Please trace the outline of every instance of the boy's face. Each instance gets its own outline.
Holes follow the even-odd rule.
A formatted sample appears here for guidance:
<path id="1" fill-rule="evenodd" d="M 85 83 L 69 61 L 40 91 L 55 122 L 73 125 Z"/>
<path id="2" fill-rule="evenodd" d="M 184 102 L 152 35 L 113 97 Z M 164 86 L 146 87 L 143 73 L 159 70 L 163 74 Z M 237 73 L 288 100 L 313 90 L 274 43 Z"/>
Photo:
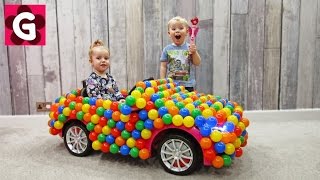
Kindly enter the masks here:
<path id="1" fill-rule="evenodd" d="M 169 24 L 169 27 L 168 32 L 170 39 L 171 37 L 172 42 L 178 46 L 182 45 L 185 41 L 186 38 L 188 34 L 188 29 L 184 23 L 183 25 L 183 22 L 175 20 Z"/>
<path id="2" fill-rule="evenodd" d="M 102 74 L 103 73 L 108 69 L 110 65 L 109 57 L 109 53 L 105 48 L 98 46 L 100 47 L 94 47 L 92 50 L 92 55 L 90 61 L 91 64 L 94 69 L 98 72 Z"/>

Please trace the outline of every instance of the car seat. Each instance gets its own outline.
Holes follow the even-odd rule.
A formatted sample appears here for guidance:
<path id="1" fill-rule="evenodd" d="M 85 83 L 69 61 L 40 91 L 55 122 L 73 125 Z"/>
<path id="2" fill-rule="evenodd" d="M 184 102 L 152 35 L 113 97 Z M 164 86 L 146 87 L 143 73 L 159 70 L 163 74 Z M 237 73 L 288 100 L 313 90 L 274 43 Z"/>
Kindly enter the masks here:
<path id="1" fill-rule="evenodd" d="M 86 88 L 87 87 L 86 84 L 86 80 L 83 80 L 82 82 L 83 88 L 81 90 L 81 96 L 84 97 L 88 97 L 87 91 Z"/>

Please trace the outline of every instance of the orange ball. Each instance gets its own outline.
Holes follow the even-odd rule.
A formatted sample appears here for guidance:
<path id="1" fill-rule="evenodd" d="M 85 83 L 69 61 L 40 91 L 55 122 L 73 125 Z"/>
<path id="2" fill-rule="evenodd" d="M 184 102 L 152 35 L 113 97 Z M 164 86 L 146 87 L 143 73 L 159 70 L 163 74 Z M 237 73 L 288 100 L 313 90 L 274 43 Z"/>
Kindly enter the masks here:
<path id="1" fill-rule="evenodd" d="M 125 89 L 123 89 L 120 91 L 122 95 L 127 96 L 128 95 L 128 91 Z"/>
<path id="2" fill-rule="evenodd" d="M 76 95 L 70 93 L 67 98 L 67 99 L 71 99 L 69 100 L 74 101 L 76 97 Z"/>
<path id="3" fill-rule="evenodd" d="M 230 142 L 231 140 L 231 134 L 228 132 L 224 132 L 222 133 L 222 137 L 221 141 L 226 144 Z"/>
<path id="4" fill-rule="evenodd" d="M 139 157 L 144 160 L 149 158 L 150 154 L 149 150 L 145 148 L 144 148 L 140 150 L 139 153 Z"/>
<path id="5" fill-rule="evenodd" d="M 120 119 L 120 115 L 122 114 L 118 111 L 116 111 L 112 113 L 112 119 L 115 121 L 119 121 Z"/>
<path id="6" fill-rule="evenodd" d="M 142 93 L 141 97 L 145 99 L 147 102 L 150 101 L 151 97 L 147 94 L 146 93 Z"/>
<path id="7" fill-rule="evenodd" d="M 179 110 L 178 107 L 174 106 L 171 106 L 168 110 L 169 113 L 173 116 L 179 114 Z"/>
<path id="8" fill-rule="evenodd" d="M 244 123 L 245 127 L 248 127 L 249 125 L 250 124 L 248 119 L 246 118 L 242 118 L 241 121 L 242 122 Z"/>
<path id="9" fill-rule="evenodd" d="M 232 143 L 236 141 L 237 137 L 238 136 L 234 133 L 230 133 L 230 141 L 228 141 Z"/>
<path id="10" fill-rule="evenodd" d="M 164 127 L 164 124 L 162 119 L 160 118 L 156 118 L 153 123 L 154 123 L 154 127 L 158 129 L 160 129 Z"/>
<path id="11" fill-rule="evenodd" d="M 223 167 L 224 161 L 222 157 L 220 156 L 216 156 L 212 162 L 212 164 L 215 168 L 219 168 Z"/>
<path id="12" fill-rule="evenodd" d="M 53 113 L 54 112 L 58 111 L 59 103 L 55 103 L 51 105 L 50 109 Z"/>
<path id="13" fill-rule="evenodd" d="M 103 105 L 103 99 L 97 99 L 96 102 L 96 107 L 102 107 Z"/>
<path id="14" fill-rule="evenodd" d="M 200 140 L 200 145 L 202 149 L 208 149 L 212 147 L 212 142 L 210 138 L 205 137 Z"/>
<path id="15" fill-rule="evenodd" d="M 91 122 L 91 114 L 89 113 L 85 113 L 83 117 L 83 120 L 88 123 Z"/>
<path id="16" fill-rule="evenodd" d="M 144 89 L 146 88 L 146 86 L 144 82 L 143 81 L 139 81 L 136 83 L 136 87 L 140 87 Z"/>
<path id="17" fill-rule="evenodd" d="M 82 109 L 82 103 L 76 103 L 75 110 L 77 111 L 81 111 Z"/>
<path id="18" fill-rule="evenodd" d="M 115 143 L 119 146 L 121 146 L 125 144 L 125 140 L 120 136 L 119 136 L 115 139 Z"/>
<path id="19" fill-rule="evenodd" d="M 100 134 L 102 131 L 102 129 L 101 125 L 97 124 L 96 126 L 95 124 L 94 131 L 95 132 L 98 134 Z"/>

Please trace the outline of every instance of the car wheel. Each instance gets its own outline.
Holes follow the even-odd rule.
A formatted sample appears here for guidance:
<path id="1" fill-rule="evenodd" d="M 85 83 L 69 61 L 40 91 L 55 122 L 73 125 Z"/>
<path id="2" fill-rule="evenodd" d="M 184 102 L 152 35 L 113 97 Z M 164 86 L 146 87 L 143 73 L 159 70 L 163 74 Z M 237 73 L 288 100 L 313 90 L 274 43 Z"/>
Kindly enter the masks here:
<path id="1" fill-rule="evenodd" d="M 163 139 L 160 143 L 158 147 L 158 157 L 163 168 L 168 172 L 172 174 L 179 175 L 187 175 L 193 173 L 199 165 L 201 161 L 201 152 L 193 141 L 181 135 L 175 134 L 170 134 Z"/>
<path id="2" fill-rule="evenodd" d="M 71 123 L 65 130 L 64 139 L 64 143 L 69 152 L 73 155 L 81 157 L 84 156 L 88 155 L 92 150 L 92 143 L 90 139 L 89 138 L 89 132 L 83 124 L 79 123 Z"/>

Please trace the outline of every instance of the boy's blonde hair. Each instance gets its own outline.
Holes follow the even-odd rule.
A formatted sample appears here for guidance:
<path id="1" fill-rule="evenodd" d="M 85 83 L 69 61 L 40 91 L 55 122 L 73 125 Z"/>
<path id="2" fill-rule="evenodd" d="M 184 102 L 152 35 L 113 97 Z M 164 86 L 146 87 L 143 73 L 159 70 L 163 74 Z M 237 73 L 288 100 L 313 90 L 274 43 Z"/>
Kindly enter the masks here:
<path id="1" fill-rule="evenodd" d="M 179 16 L 175 16 L 177 17 L 174 17 L 168 21 L 168 31 L 170 27 L 170 24 L 174 21 L 178 21 L 182 22 L 184 26 L 188 29 L 189 27 L 188 23 L 186 19 Z"/>
<path id="2" fill-rule="evenodd" d="M 92 45 L 90 45 L 89 50 L 89 58 L 90 60 L 93 52 L 93 48 L 97 47 L 101 47 L 100 46 L 107 50 L 109 54 L 110 57 L 110 53 L 108 48 L 104 46 L 104 44 L 102 40 L 99 39 L 97 40 L 92 43 Z"/>

